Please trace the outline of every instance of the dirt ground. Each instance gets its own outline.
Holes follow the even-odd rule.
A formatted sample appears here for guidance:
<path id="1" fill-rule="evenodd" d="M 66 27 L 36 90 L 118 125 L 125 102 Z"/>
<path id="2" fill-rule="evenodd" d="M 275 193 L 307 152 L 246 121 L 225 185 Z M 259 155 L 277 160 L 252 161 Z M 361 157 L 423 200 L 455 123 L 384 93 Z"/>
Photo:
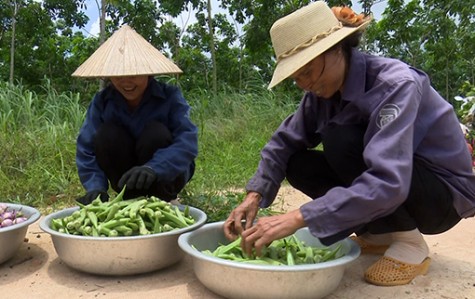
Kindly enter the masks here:
<path id="1" fill-rule="evenodd" d="M 26 236 L 28 240 L 20 248 L 18 253 L 10 260 L 0 265 L 0 298 L 113 298 L 210 298 L 223 298 L 210 291 L 200 283 L 194 275 L 191 260 L 187 257 L 171 267 L 147 274 L 123 277 L 108 277 L 91 275 L 76 271 L 63 264 L 56 254 L 50 236 L 39 228 L 39 221 L 30 226 Z M 347 268 L 340 287 L 327 299 L 352 298 L 382 299 L 386 298 L 431 299 L 437 298 L 448 299 L 464 299 L 475 298 L 475 218 L 463 219 L 458 225 L 448 232 L 434 236 L 425 236 L 431 251 L 432 262 L 428 275 L 416 278 L 410 285 L 391 287 L 380 287 L 367 284 L 362 277 L 364 270 L 377 259 L 377 256 L 361 256 Z M 290 188 L 282 188 L 275 205 L 285 210 L 293 210 L 309 199 L 304 195 Z"/>

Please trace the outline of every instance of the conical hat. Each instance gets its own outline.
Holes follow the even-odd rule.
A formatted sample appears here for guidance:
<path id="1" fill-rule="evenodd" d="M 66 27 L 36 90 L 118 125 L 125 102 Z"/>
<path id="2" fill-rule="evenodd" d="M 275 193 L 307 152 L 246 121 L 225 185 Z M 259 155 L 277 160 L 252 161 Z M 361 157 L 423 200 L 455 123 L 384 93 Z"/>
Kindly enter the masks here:
<path id="1" fill-rule="evenodd" d="M 159 51 L 128 25 L 124 25 L 118 30 L 107 40 L 81 65 L 76 70 L 72 75 L 78 77 L 110 77 L 125 76 L 144 75 L 171 74 L 182 73 L 181 69 Z"/>

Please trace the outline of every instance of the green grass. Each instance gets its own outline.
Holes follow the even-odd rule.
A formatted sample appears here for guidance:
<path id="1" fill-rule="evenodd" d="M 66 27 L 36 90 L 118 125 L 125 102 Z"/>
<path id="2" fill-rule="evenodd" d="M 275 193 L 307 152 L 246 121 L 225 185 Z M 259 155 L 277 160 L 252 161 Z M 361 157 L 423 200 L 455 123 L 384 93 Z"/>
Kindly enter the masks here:
<path id="1" fill-rule="evenodd" d="M 47 85 L 43 94 L 33 93 L 20 85 L 14 86 L 0 82 L 0 201 L 28 204 L 46 212 L 74 205 L 75 198 L 83 195 L 84 191 L 78 179 L 75 161 L 75 147 L 76 137 L 85 115 L 87 99 L 82 99 L 79 94 L 65 93 L 58 94 Z M 225 218 L 231 209 L 244 198 L 243 189 L 248 180 L 255 172 L 260 156 L 260 151 L 281 121 L 293 111 L 298 103 L 298 98 L 290 99 L 270 92 L 263 88 L 255 90 L 252 94 L 222 93 L 216 96 L 202 90 L 185 96 L 192 107 L 191 117 L 199 129 L 199 151 L 195 175 L 180 196 L 184 202 L 202 209 L 207 213 L 210 220 L 217 221 Z"/>

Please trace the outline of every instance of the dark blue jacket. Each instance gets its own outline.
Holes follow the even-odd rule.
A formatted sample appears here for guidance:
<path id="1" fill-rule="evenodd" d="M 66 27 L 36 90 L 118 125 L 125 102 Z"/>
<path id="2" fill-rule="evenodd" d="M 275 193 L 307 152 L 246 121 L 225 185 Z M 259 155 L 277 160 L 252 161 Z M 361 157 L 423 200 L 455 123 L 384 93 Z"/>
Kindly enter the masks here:
<path id="1" fill-rule="evenodd" d="M 151 79 L 141 102 L 135 111 L 130 112 L 124 98 L 112 85 L 96 94 L 87 111 L 86 117 L 78 136 L 77 143 L 76 161 L 80 180 L 86 191 L 99 190 L 108 191 L 108 180 L 103 172 L 98 166 L 94 150 L 94 137 L 97 130 L 104 122 L 112 122 L 123 125 L 136 137 L 140 134 L 146 124 L 153 120 L 163 123 L 172 133 L 173 143 L 168 147 L 157 150 L 152 159 L 145 164 L 155 171 L 159 179 L 171 180 L 180 174 L 188 172 L 190 165 L 198 154 L 197 135 L 197 128 L 190 119 L 190 107 L 177 87 L 158 82 L 154 79 Z"/>

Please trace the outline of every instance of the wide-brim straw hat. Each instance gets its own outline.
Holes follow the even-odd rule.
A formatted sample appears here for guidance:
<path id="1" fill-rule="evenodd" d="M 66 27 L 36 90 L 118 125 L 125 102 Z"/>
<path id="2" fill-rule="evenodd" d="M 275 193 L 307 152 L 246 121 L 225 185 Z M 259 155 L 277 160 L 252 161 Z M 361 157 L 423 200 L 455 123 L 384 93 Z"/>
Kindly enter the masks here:
<path id="1" fill-rule="evenodd" d="M 313 59 L 320 55 L 346 37 L 351 34 L 357 31 L 362 30 L 370 23 L 370 17 L 360 25 L 353 27 L 343 25 L 335 15 L 330 7 L 324 1 L 317 1 L 299 9 L 275 22 L 270 30 L 271 39 L 277 61 L 276 67 L 273 74 L 273 77 L 268 87 L 270 89 L 291 75 Z"/>
<path id="2" fill-rule="evenodd" d="M 128 25 L 124 25 L 118 30 L 108 39 L 81 65 L 76 70 L 72 75 L 76 77 L 112 77 L 125 76 L 146 75 L 173 74 L 182 73 L 182 70 Z"/>

